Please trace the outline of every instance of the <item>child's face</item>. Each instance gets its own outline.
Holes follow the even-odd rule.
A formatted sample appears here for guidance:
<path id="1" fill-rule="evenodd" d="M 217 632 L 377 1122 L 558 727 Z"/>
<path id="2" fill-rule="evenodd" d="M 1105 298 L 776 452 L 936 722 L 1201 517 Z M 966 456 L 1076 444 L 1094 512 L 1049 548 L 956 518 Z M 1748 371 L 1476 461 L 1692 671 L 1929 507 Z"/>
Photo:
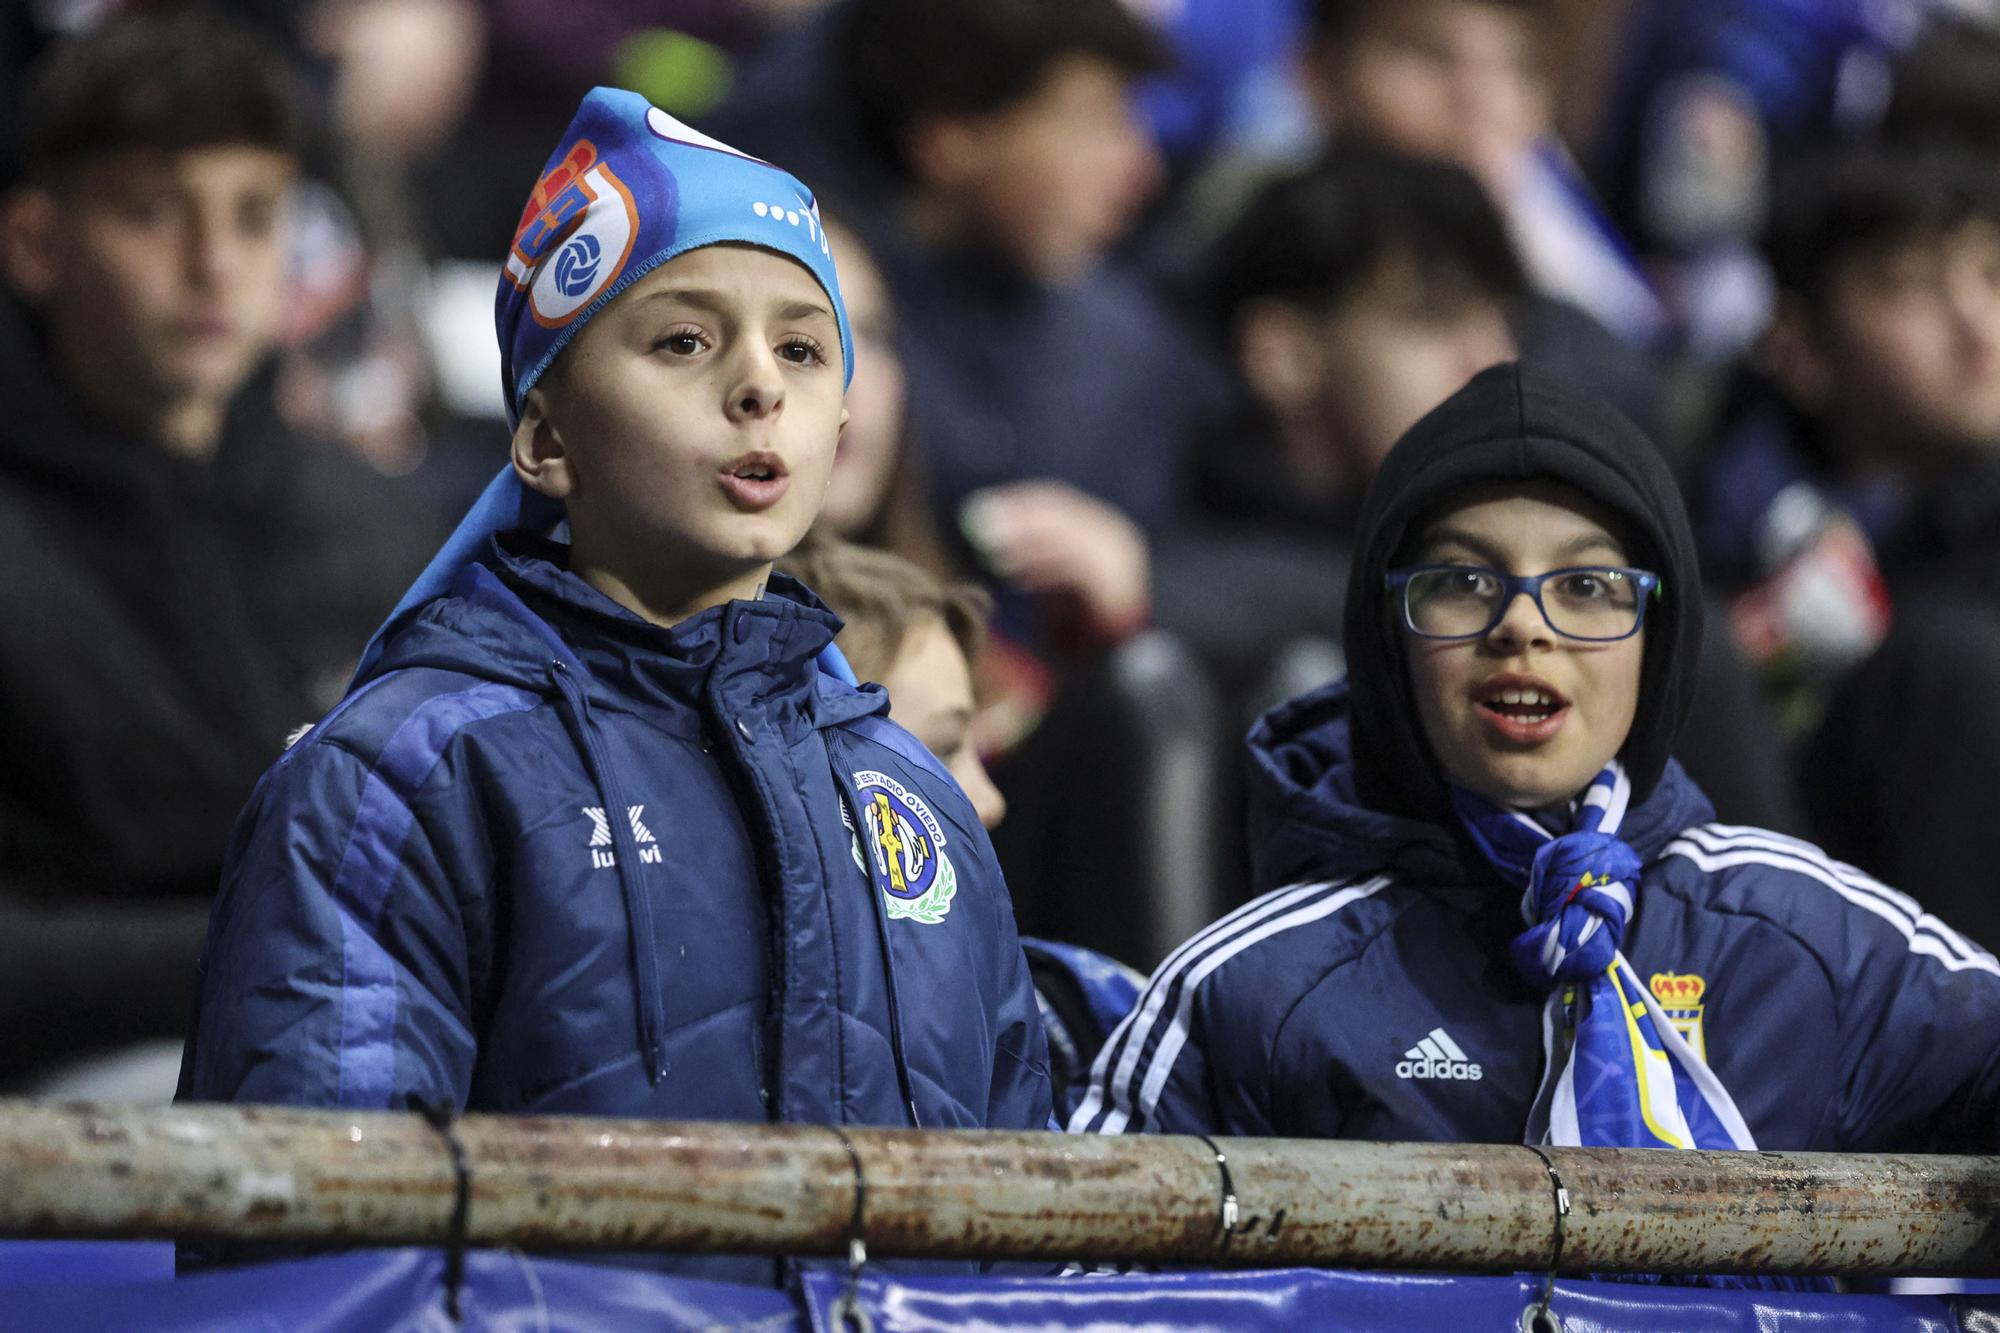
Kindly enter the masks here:
<path id="1" fill-rule="evenodd" d="M 1318 93 L 1336 133 L 1383 143 L 1413 155 L 1460 162 L 1493 185 L 1504 179 L 1535 137 L 1547 128 L 1551 112 L 1546 88 L 1533 60 L 1534 29 L 1528 17 L 1511 5 L 1483 0 L 1399 0 L 1374 5 L 1349 39 L 1329 48 L 1317 63 Z"/>
<path id="2" fill-rule="evenodd" d="M 2000 448 L 2000 225 L 1975 221 L 1938 238 L 1911 242 L 1876 254 L 1853 258 L 1836 268 L 1814 339 L 1826 387 L 1824 404 L 1829 416 L 1860 444 L 1875 439 L 1895 463 L 1907 463 L 1912 447 L 1973 445 Z"/>
<path id="3" fill-rule="evenodd" d="M 974 233 L 1003 248 L 1027 272 L 1048 281 L 1069 281 L 1085 271 L 1122 238 L 1161 179 L 1160 160 L 1133 110 L 1130 78 L 1103 61 L 1079 56 L 1057 60 L 1039 87 L 1020 101 L 987 115 L 942 120 L 919 134 L 916 158 L 927 188 L 954 231 Z"/>
<path id="4" fill-rule="evenodd" d="M 1393 258 L 1329 311 L 1269 303 L 1249 313 L 1238 353 L 1244 376 L 1266 411 L 1313 446 L 1320 459 L 1311 471 L 1329 490 L 1357 492 L 1366 486 L 1393 445 L 1415 423 L 1482 370 L 1519 355 L 1503 303 L 1463 283 L 1425 281 L 1406 260 Z"/>
<path id="5" fill-rule="evenodd" d="M 969 735 L 974 709 L 970 669 L 964 653 L 941 617 L 927 616 L 909 630 L 890 665 L 880 673 L 880 683 L 889 691 L 892 718 L 917 738 L 943 762 L 967 794 L 983 826 L 990 829 L 998 825 L 1005 815 L 1005 800 L 989 776 Z"/>
<path id="6" fill-rule="evenodd" d="M 1588 785 L 1623 745 L 1637 712 L 1644 632 L 1611 642 L 1583 642 L 1555 634 L 1529 597 L 1516 596 L 1497 625 L 1481 638 L 1453 641 L 1428 640 L 1402 629 L 1420 724 L 1448 779 L 1507 808 L 1530 809 L 1567 801 Z M 1609 515 L 1559 486 L 1537 486 L 1481 491 L 1429 523 L 1410 564 L 1477 564 L 1516 576 L 1581 565 L 1627 565 L 1627 552 L 1611 531 Z M 1555 705 L 1545 720 L 1520 721 L 1536 706 L 1508 708 L 1505 691 L 1547 694 Z"/>
<path id="7" fill-rule="evenodd" d="M 1391 265 L 1324 320 L 1319 333 L 1323 359 L 1319 413 L 1339 434 L 1338 444 L 1356 486 L 1365 486 L 1396 441 L 1421 418 L 1482 370 L 1518 355 L 1502 304 L 1480 294 L 1460 291 L 1450 300 L 1431 299 L 1403 266 Z"/>
<path id="8" fill-rule="evenodd" d="M 566 502 L 578 568 L 604 571 L 635 585 L 695 592 L 755 574 L 796 545 L 822 506 L 843 413 L 840 334 L 829 298 L 806 269 L 789 258 L 749 246 L 716 245 L 688 252 L 648 273 L 591 320 L 531 393 L 541 397 L 524 415 L 515 455 L 539 449 L 556 463 L 526 480 Z"/>
<path id="9" fill-rule="evenodd" d="M 16 215 L 27 221 L 9 255 L 9 277 L 48 322 L 58 353 L 96 406 L 116 412 L 191 399 L 224 399 L 235 393 L 274 341 L 282 306 L 287 254 L 286 200 L 295 174 L 294 160 L 282 152 L 247 146 L 215 146 L 175 152 L 131 148 L 81 163 L 63 180 L 60 197 L 45 189 L 25 189 Z"/>

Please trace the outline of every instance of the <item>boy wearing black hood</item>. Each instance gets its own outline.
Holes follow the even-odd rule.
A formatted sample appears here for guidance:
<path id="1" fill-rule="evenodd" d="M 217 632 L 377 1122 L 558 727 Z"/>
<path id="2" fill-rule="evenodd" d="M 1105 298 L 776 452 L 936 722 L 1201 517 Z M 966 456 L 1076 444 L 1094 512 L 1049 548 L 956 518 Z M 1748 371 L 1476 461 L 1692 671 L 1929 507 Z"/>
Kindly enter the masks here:
<path id="1" fill-rule="evenodd" d="M 1686 711 L 1701 629 L 1696 564 L 1680 497 L 1667 467 L 1624 418 L 1528 369 L 1513 364 L 1486 371 L 1412 429 L 1390 454 L 1365 500 L 1345 615 L 1350 677 L 1274 710 L 1253 733 L 1252 841 L 1263 895 L 1170 955 L 1100 1057 L 1072 1129 L 1702 1148 L 1992 1150 L 2000 1104 L 2000 964 L 1900 895 L 1796 839 L 1713 822 L 1712 807 L 1669 756 Z"/>

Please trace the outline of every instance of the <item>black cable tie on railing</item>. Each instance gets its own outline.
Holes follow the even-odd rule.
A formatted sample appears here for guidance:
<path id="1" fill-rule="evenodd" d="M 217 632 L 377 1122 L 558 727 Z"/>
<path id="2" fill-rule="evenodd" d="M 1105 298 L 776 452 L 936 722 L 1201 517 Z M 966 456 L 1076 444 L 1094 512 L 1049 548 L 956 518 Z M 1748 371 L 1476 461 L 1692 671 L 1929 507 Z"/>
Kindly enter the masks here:
<path id="1" fill-rule="evenodd" d="M 468 1156 L 454 1130 L 455 1108 L 442 1099 L 432 1100 L 412 1096 L 411 1104 L 443 1139 L 447 1147 L 454 1176 L 455 1195 L 446 1242 L 444 1280 L 447 1312 L 454 1323 L 462 1322 L 460 1298 L 464 1277 L 470 1202 L 471 1172 Z"/>
<path id="2" fill-rule="evenodd" d="M 1553 1192 L 1554 1209 L 1551 1253 L 1541 1295 L 1537 1303 L 1524 1312 L 1522 1326 L 1529 1333 L 1560 1333 L 1562 1325 L 1552 1308 L 1554 1289 L 1566 1239 L 1566 1220 L 1572 1210 L 1570 1197 L 1553 1160 L 1538 1145 L 1525 1145 L 1539 1158 L 1547 1171 Z"/>
<path id="3" fill-rule="evenodd" d="M 1214 1155 L 1220 1174 L 1219 1224 L 1222 1241 L 1222 1253 L 1226 1254 L 1240 1219 L 1240 1203 L 1234 1188 L 1233 1177 L 1227 1158 L 1222 1150 L 1207 1134 L 1196 1135 Z"/>
<path id="4" fill-rule="evenodd" d="M 873 1333 L 873 1322 L 860 1300 L 860 1279 L 868 1258 L 864 1236 L 867 1182 L 859 1154 L 848 1135 L 839 1126 L 828 1126 L 840 1141 L 847 1154 L 854 1177 L 854 1201 L 848 1229 L 848 1278 L 845 1288 L 828 1309 L 835 1328 L 851 1328 L 857 1333 Z"/>

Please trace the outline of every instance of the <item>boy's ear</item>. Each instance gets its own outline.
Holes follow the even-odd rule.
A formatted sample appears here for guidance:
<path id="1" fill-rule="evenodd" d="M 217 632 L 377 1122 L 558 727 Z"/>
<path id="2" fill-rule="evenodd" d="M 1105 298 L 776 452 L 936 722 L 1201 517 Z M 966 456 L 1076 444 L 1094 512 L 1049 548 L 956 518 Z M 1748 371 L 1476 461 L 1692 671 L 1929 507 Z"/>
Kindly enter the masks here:
<path id="1" fill-rule="evenodd" d="M 57 199 L 49 190 L 36 186 L 22 186 L 0 198 L 0 273 L 11 288 L 31 305 L 41 306 L 51 298 L 60 280 L 62 266 L 58 252 L 59 236 Z"/>
<path id="2" fill-rule="evenodd" d="M 1829 410 L 1833 393 L 1834 374 L 1821 345 L 1821 331 L 1812 311 L 1796 295 L 1781 295 L 1771 321 L 1758 347 L 1758 359 L 1783 393 L 1796 407 L 1813 416 Z"/>
<path id="3" fill-rule="evenodd" d="M 1312 323 L 1306 313 L 1284 302 L 1266 299 L 1247 303 L 1237 319 L 1235 351 L 1239 371 L 1262 407 L 1275 416 L 1286 417 L 1310 409 L 1316 398 L 1322 363 Z"/>
<path id="4" fill-rule="evenodd" d="M 552 499 L 565 500 L 574 488 L 573 462 L 559 428 L 549 417 L 549 403 L 541 385 L 529 390 L 511 441 L 511 460 L 515 473 L 526 486 Z"/>

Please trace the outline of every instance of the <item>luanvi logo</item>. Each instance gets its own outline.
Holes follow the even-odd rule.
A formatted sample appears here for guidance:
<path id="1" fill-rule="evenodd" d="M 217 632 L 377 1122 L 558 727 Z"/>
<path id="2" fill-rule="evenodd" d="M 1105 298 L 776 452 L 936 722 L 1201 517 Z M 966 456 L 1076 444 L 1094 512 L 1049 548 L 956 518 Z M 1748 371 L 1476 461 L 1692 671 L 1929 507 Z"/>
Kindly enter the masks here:
<path id="1" fill-rule="evenodd" d="M 592 827 L 589 848 L 594 870 L 615 866 L 614 841 L 609 821 L 602 807 L 585 807 L 582 812 L 590 819 Z M 662 859 L 662 852 L 653 834 L 642 821 L 643 805 L 628 806 L 628 819 L 642 863 L 659 863 Z"/>

